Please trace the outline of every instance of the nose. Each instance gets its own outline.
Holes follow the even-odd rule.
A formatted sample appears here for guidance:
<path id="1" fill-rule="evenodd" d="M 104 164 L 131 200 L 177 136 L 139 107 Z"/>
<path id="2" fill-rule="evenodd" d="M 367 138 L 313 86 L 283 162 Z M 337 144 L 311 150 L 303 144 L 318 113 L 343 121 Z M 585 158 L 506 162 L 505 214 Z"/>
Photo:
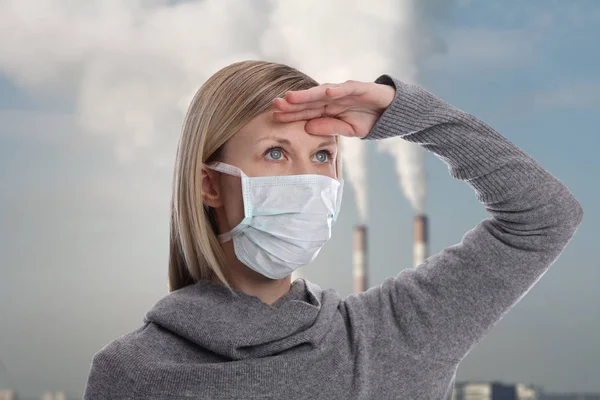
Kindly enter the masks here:
<path id="1" fill-rule="evenodd" d="M 314 174 L 318 173 L 318 170 L 314 163 L 309 160 L 307 160 L 301 159 L 303 160 L 299 160 L 293 164 L 293 167 L 291 171 L 290 170 L 291 174 L 295 175 L 310 174 Z"/>

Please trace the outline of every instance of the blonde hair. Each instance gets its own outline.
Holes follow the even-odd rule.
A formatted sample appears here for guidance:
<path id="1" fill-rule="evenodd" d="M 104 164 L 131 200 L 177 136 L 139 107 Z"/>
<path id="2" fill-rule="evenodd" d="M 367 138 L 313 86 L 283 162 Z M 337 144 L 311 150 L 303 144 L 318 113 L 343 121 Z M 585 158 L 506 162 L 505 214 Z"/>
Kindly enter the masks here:
<path id="1" fill-rule="evenodd" d="M 185 116 L 176 156 L 171 206 L 168 284 L 169 291 L 173 291 L 201 280 L 210 280 L 223 284 L 235 294 L 224 274 L 225 256 L 216 236 L 218 232 L 212 209 L 203 207 L 202 196 L 201 172 L 202 164 L 220 160 L 222 146 L 252 119 L 270 108 L 274 98 L 284 96 L 286 91 L 303 90 L 320 85 L 315 80 L 294 68 L 283 64 L 263 61 L 250 60 L 231 64 L 223 68 L 210 77 L 195 94 Z M 341 154 L 339 149 L 335 167 L 339 178 L 341 170 Z"/>

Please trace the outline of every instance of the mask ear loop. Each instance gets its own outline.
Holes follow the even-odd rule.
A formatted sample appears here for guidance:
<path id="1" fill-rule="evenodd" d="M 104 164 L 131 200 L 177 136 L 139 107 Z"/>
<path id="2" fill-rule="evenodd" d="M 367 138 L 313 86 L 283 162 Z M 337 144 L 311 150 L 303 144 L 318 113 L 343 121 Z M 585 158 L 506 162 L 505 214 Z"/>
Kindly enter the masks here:
<path id="1" fill-rule="evenodd" d="M 238 168 L 228 164 L 221 162 L 214 162 L 206 165 L 208 168 L 224 173 L 231 175 L 241 177 L 246 175 Z"/>
<path id="2" fill-rule="evenodd" d="M 236 170 L 236 168 L 230 165 L 224 163 L 218 162 L 212 162 L 214 163 L 206 164 L 206 167 L 217 171 L 220 172 L 236 176 L 241 176 L 241 170 Z M 203 203 L 203 208 L 204 206 L 205 211 L 209 212 L 209 206 Z"/>
<path id="3" fill-rule="evenodd" d="M 241 178 L 242 191 L 242 195 L 244 206 L 244 219 L 238 227 L 234 228 L 234 230 L 217 235 L 217 239 L 222 243 L 231 240 L 233 231 L 240 231 L 245 228 L 252 216 L 249 207 L 250 206 L 246 200 L 245 192 L 248 192 L 247 175 L 239 168 L 223 162 L 214 162 L 205 166 L 216 171 L 234 176 L 237 176 Z"/>
<path id="4" fill-rule="evenodd" d="M 231 232 L 226 232 L 226 233 L 218 235 L 217 234 L 217 238 L 219 242 L 219 243 L 223 243 L 228 241 L 232 239 L 231 234 Z"/>

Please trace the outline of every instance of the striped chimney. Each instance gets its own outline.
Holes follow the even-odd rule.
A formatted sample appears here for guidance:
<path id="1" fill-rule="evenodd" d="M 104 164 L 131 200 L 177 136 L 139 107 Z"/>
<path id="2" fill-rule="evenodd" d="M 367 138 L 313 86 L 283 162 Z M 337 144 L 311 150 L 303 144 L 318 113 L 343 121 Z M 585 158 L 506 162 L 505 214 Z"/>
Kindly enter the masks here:
<path id="1" fill-rule="evenodd" d="M 415 268 L 422 264 L 428 256 L 428 220 L 426 215 L 422 214 L 414 217 L 414 266 Z"/>
<path id="2" fill-rule="evenodd" d="M 364 291 L 368 288 L 367 275 L 367 242 L 366 225 L 359 225 L 354 227 L 353 265 L 354 292 L 359 293 Z"/>

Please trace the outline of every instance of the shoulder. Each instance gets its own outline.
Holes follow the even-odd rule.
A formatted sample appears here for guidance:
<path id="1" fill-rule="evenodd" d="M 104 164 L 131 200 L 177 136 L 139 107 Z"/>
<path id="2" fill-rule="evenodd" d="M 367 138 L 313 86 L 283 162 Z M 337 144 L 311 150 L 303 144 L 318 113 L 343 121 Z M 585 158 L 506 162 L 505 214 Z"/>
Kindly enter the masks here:
<path id="1" fill-rule="evenodd" d="M 120 398 L 116 396 L 123 396 L 132 388 L 136 380 L 136 376 L 140 369 L 139 367 L 143 361 L 144 351 L 141 351 L 144 341 L 145 332 L 149 325 L 144 323 L 144 325 L 113 340 L 100 349 L 93 355 L 85 389 L 84 400 L 91 400 L 105 398 L 110 395 L 110 398 Z"/>

